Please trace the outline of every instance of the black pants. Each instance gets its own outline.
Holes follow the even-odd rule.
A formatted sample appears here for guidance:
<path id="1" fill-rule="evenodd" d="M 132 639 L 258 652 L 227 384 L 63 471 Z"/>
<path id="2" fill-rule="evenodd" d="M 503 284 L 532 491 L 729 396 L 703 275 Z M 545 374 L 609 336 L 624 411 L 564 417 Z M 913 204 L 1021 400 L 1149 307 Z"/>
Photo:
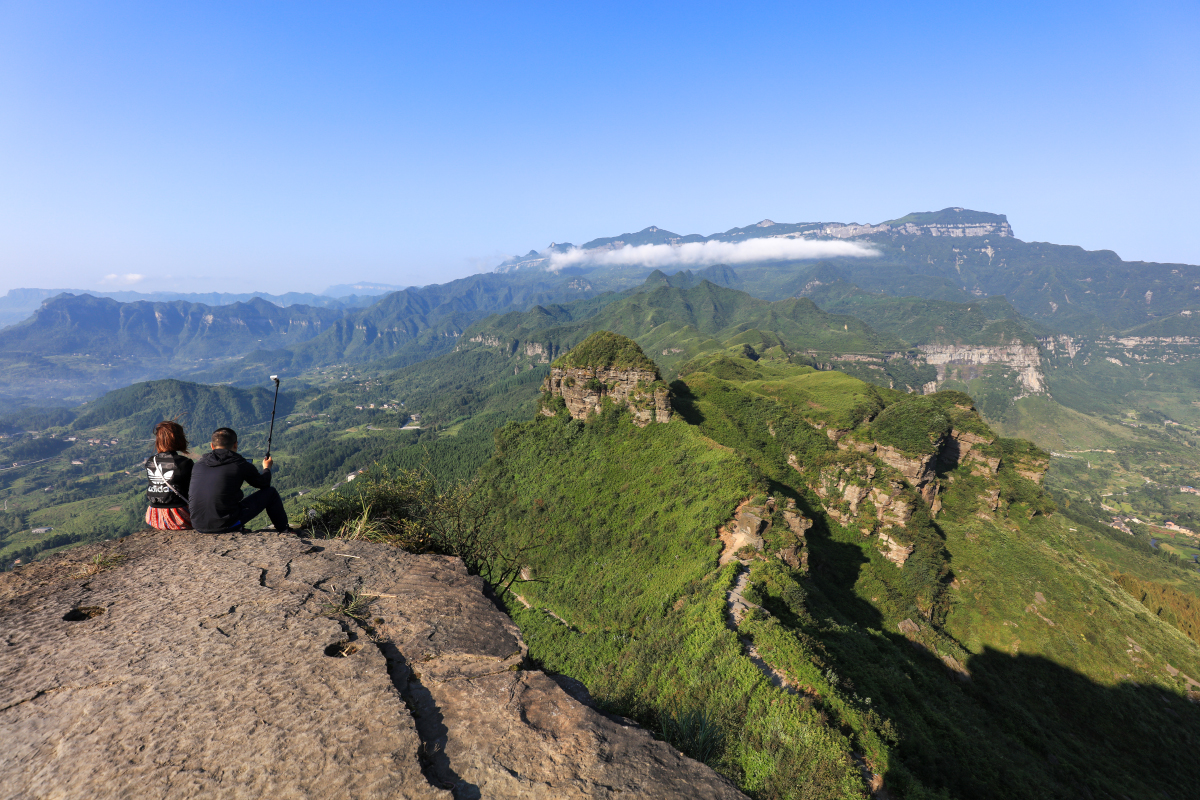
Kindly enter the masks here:
<path id="1" fill-rule="evenodd" d="M 280 494 L 274 487 L 268 487 L 257 491 L 244 498 L 240 504 L 238 522 L 239 526 L 245 526 L 258 515 L 265 510 L 276 531 L 284 531 L 289 529 L 289 523 Z"/>

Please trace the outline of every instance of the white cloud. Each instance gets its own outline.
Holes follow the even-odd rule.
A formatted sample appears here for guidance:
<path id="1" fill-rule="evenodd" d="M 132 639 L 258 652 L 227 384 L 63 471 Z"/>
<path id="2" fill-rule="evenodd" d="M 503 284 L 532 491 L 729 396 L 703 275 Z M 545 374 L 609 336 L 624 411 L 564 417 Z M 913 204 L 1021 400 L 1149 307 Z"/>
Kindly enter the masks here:
<path id="1" fill-rule="evenodd" d="M 878 251 L 859 243 L 836 240 L 764 237 L 737 242 L 712 241 L 687 243 L 677 246 L 658 244 L 620 247 L 616 249 L 575 249 L 550 255 L 549 269 L 556 271 L 571 265 L 585 264 L 602 266 L 639 265 L 656 268 L 701 266 L 836 257 L 869 257 L 879 255 Z"/>
<path id="2" fill-rule="evenodd" d="M 108 274 L 103 278 L 102 283 L 106 284 L 128 286 L 141 282 L 146 278 L 143 274 L 133 273 L 125 274 Z"/>

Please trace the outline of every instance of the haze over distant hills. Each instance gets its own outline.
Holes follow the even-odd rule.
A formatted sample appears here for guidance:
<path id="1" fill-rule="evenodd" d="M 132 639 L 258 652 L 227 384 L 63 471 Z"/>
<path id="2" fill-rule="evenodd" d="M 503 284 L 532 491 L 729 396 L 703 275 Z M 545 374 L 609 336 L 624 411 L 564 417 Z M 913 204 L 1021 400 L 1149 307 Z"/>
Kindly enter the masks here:
<path id="1" fill-rule="evenodd" d="M 257 297 L 281 307 L 300 304 L 325 308 L 350 308 L 370 305 L 377 295 L 403 288 L 368 284 L 332 286 L 321 294 L 294 292 L 275 294 L 263 292 L 233 293 L 216 292 L 202 293 L 115 291 L 25 288 L 12 289 L 0 298 L 0 328 L 25 320 L 47 300 L 62 294 L 85 295 L 109 298 L 123 302 L 147 302 L 182 301 L 216 306 L 248 301 Z"/>
<path id="2" fill-rule="evenodd" d="M 322 291 L 320 295 L 331 297 L 339 297 L 351 295 L 377 296 L 395 291 L 404 290 L 405 286 L 386 284 L 374 282 L 360 282 L 352 284 L 341 284 L 328 287 Z"/>

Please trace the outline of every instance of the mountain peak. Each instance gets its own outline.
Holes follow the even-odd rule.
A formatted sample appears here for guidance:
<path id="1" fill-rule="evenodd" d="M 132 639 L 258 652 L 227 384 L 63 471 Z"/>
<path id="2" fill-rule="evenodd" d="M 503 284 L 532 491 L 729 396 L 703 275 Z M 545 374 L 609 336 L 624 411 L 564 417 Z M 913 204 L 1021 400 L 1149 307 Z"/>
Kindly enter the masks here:
<path id="1" fill-rule="evenodd" d="M 634 340 L 618 334 L 602 330 L 593 334 L 555 361 L 543 384 L 545 394 L 541 414 L 554 417 L 563 409 L 574 419 L 583 419 L 603 411 L 605 398 L 625 407 L 631 412 L 634 424 L 643 427 L 654 421 L 665 423 L 671 420 L 670 392 L 663 383 L 656 364 L 648 358 Z"/>
<path id="2" fill-rule="evenodd" d="M 935 212 L 914 212 L 897 219 L 889 220 L 884 223 L 895 226 L 909 223 L 919 225 L 975 224 L 1007 225 L 1007 219 L 1005 215 L 971 210 L 960 207 L 949 207 Z"/>
<path id="3" fill-rule="evenodd" d="M 637 342 L 627 337 L 607 331 L 598 331 L 573 348 L 554 362 L 553 366 L 562 368 L 643 370 L 658 373 L 657 365 L 646 356 Z"/>

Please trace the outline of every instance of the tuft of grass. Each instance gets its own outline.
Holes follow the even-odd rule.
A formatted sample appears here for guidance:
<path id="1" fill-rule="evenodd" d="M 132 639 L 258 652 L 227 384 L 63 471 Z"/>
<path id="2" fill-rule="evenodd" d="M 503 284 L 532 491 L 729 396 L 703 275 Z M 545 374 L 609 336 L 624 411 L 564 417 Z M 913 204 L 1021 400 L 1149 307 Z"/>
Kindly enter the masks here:
<path id="1" fill-rule="evenodd" d="M 90 577 L 117 566 L 124 562 L 127 558 L 124 554 L 104 553 L 96 555 L 88 562 L 82 565 L 76 572 L 72 574 L 72 578 L 79 578 Z"/>
<path id="2" fill-rule="evenodd" d="M 365 623 L 368 618 L 369 607 L 379 597 L 360 592 L 346 592 L 341 603 L 328 603 L 324 606 L 323 613 L 329 616 L 343 615 Z"/>
<path id="3" fill-rule="evenodd" d="M 701 708 L 694 708 L 681 711 L 665 712 L 660 717 L 660 727 L 663 738 L 688 756 L 711 766 L 719 764 L 724 752 L 724 733 L 717 721 Z"/>
<path id="4" fill-rule="evenodd" d="M 488 520 L 493 508 L 482 497 L 482 484 L 477 481 L 441 486 L 428 472 L 414 469 L 391 470 L 377 465 L 349 485 L 319 499 L 307 510 L 304 528 L 317 537 L 357 539 L 390 544 L 417 554 L 433 552 L 461 558 L 469 573 L 482 576 L 494 586 L 508 586 L 515 580 L 526 552 L 537 546 L 505 547 L 497 527 Z"/>
<path id="5" fill-rule="evenodd" d="M 388 540 L 389 534 L 384 521 L 372 515 L 371 506 L 363 499 L 362 504 L 362 512 L 359 516 L 343 521 L 338 529 L 336 537 L 341 539 L 367 541 L 375 542 Z"/>

